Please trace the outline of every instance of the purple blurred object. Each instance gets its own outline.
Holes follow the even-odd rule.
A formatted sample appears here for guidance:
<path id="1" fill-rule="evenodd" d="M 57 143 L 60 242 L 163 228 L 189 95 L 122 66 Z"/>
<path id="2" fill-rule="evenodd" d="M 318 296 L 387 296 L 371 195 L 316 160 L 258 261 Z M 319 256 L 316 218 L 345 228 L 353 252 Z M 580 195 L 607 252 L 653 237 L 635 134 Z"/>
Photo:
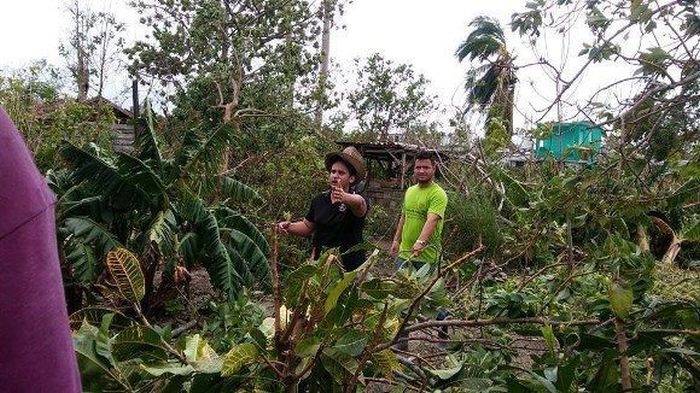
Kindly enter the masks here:
<path id="1" fill-rule="evenodd" d="M 0 107 L 0 347 L 2 351 L 0 358 L 0 392 L 81 392 L 81 382 L 71 337 L 57 250 L 54 209 L 55 199 L 35 165 L 29 152 L 16 128 Z"/>

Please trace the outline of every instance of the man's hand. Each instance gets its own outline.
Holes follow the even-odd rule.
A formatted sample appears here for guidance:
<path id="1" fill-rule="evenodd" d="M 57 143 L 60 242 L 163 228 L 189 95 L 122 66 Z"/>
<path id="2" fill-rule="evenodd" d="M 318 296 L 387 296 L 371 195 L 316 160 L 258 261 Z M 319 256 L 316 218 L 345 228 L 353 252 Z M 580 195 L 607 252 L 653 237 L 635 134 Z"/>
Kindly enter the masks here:
<path id="1" fill-rule="evenodd" d="M 394 258 L 398 256 L 400 246 L 400 242 L 396 240 L 393 240 L 389 250 L 390 254 L 390 256 Z"/>
<path id="2" fill-rule="evenodd" d="M 332 203 L 345 203 L 345 196 L 346 194 L 342 187 L 338 187 L 333 185 L 332 187 L 331 185 L 331 199 Z"/>
<path id="3" fill-rule="evenodd" d="M 414 257 L 418 256 L 425 249 L 427 245 L 427 242 L 419 240 L 417 240 L 414 244 L 412 248 L 412 252 L 411 256 Z"/>
<path id="4" fill-rule="evenodd" d="M 288 234 L 288 230 L 291 223 L 291 221 L 284 221 L 280 222 L 275 225 L 275 228 L 278 233 L 287 234 Z"/>

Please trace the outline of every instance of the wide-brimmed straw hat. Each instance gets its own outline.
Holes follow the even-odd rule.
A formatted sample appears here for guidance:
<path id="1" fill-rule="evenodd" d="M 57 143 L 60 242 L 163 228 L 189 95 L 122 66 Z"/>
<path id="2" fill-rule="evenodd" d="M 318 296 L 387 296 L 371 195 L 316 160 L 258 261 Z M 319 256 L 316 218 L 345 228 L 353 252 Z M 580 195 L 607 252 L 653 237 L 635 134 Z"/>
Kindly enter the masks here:
<path id="1" fill-rule="evenodd" d="M 349 165 L 355 170 L 356 174 L 355 184 L 365 178 L 366 170 L 363 157 L 356 148 L 352 146 L 348 146 L 340 152 L 335 152 L 327 154 L 325 160 L 325 165 L 327 170 L 330 171 L 332 164 L 339 160 L 340 160 Z"/>

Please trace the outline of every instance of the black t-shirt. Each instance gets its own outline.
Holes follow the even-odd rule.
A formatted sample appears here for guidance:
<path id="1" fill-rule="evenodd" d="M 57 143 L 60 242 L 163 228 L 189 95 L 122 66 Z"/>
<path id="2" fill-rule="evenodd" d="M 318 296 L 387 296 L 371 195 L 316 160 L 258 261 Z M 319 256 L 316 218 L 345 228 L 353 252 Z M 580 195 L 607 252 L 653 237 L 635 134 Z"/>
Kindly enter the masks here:
<path id="1" fill-rule="evenodd" d="M 310 222 L 314 223 L 315 228 L 312 241 L 314 249 L 314 260 L 326 249 L 339 247 L 341 255 L 354 246 L 363 242 L 363 232 L 366 216 L 356 217 L 346 205 L 338 203 L 332 204 L 329 190 L 317 195 L 312 201 L 308 212 L 304 218 Z M 347 271 L 353 270 L 360 266 L 365 260 L 365 252 L 361 250 L 345 254 L 341 258 L 344 266 Z M 366 197 L 360 194 L 363 198 L 369 209 Z"/>

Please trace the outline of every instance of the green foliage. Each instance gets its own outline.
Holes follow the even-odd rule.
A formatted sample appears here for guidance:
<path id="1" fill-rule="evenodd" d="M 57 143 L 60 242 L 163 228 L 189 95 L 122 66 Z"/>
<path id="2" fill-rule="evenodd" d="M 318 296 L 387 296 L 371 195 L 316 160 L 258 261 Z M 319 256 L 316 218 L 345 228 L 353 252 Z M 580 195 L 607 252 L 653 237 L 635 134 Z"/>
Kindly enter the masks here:
<path id="1" fill-rule="evenodd" d="M 401 132 L 406 132 L 420 128 L 427 123 L 427 116 L 438 107 L 432 102 L 436 100 L 427 93 L 428 81 L 422 74 L 416 74 L 410 65 L 402 64 L 395 65 L 391 60 L 384 59 L 380 54 L 374 54 L 363 61 L 355 59 L 355 64 L 357 68 L 357 87 L 349 93 L 348 99 L 350 108 L 359 125 L 359 131 L 365 134 L 370 141 L 387 139 L 390 133 Z"/>
<path id="2" fill-rule="evenodd" d="M 234 346 L 225 356 L 221 370 L 222 377 L 226 377 L 238 374 L 242 367 L 254 361 L 257 355 L 258 351 L 255 345 L 247 343 Z"/>
<path id="3" fill-rule="evenodd" d="M 608 301 L 610 302 L 610 306 L 612 310 L 617 317 L 622 319 L 626 318 L 631 310 L 633 302 L 633 294 L 632 290 L 622 288 L 619 284 L 612 284 L 609 289 L 608 294 Z"/>
<path id="4" fill-rule="evenodd" d="M 110 106 L 98 101 L 80 102 L 70 98 L 63 98 L 60 93 L 61 88 L 58 70 L 49 66 L 43 61 L 34 64 L 25 69 L 9 75 L 0 76 L 0 103 L 17 127 L 34 157 L 37 165 L 42 172 L 55 167 L 60 158 L 58 148 L 61 141 L 65 139 L 79 145 L 89 142 L 93 142 L 103 149 L 111 151 L 111 126 L 117 122 Z"/>
<path id="5" fill-rule="evenodd" d="M 460 190 L 451 192 L 446 220 L 444 265 L 386 272 L 377 252 L 357 271 L 344 272 L 333 250 L 312 262 L 301 244 L 285 239 L 273 250 L 260 229 L 276 219 L 306 212 L 311 197 L 327 185 L 322 156 L 336 147 L 315 133 L 302 109 L 313 96 L 313 63 L 310 46 L 319 27 L 306 2 L 267 0 L 240 2 L 150 0 L 139 4 L 147 25 L 156 32 L 154 43 L 139 43 L 130 51 L 138 71 L 175 85 L 170 129 L 160 131 L 150 108 L 134 155 L 114 155 L 100 145 L 64 144 L 64 155 L 72 170 L 52 170 L 47 179 L 58 197 L 58 232 L 69 288 L 86 288 L 86 300 L 120 304 L 109 284 L 138 307 L 120 311 L 94 306 L 71 315 L 75 345 L 86 390 L 215 392 L 219 391 L 366 390 L 376 380 L 420 390 L 547 392 L 618 391 L 628 376 L 637 391 L 689 390 L 700 379 L 696 271 L 698 228 L 695 64 L 687 58 L 682 44 L 643 49 L 634 56 L 644 99 L 619 127 L 631 146 L 613 144 L 593 168 L 561 167 L 551 160 L 514 170 L 479 161 L 454 170 L 468 175 L 456 182 Z M 580 55 L 592 64 L 616 60 L 623 51 L 623 33 L 606 42 L 612 27 L 628 23 L 646 35 L 668 19 L 684 21 L 677 31 L 693 49 L 697 31 L 691 2 L 672 2 L 663 13 L 654 2 L 636 0 L 619 8 L 609 1 L 580 3 L 566 0 L 535 0 L 513 17 L 512 28 L 533 39 L 559 20 L 557 13 L 572 6 L 594 35 Z M 361 89 L 353 98 L 366 137 L 402 128 L 410 138 L 440 137 L 435 128 L 417 119 L 429 109 L 424 79 L 375 55 L 360 71 Z M 488 111 L 486 153 L 492 153 L 510 142 L 515 67 L 498 24 L 478 17 L 457 56 L 480 62 L 469 79 L 471 105 Z M 214 302 L 196 318 L 203 329 L 190 333 L 151 324 L 140 308 L 148 302 L 153 271 L 162 270 L 163 287 L 175 287 L 172 271 L 204 265 L 216 288 L 225 292 L 226 302 Z M 440 353 L 428 353 L 435 336 L 432 325 L 453 325 Z M 479 258 L 445 270 L 446 264 L 473 249 L 480 240 L 488 248 Z M 245 288 L 279 288 L 279 298 L 250 299 Z M 32 85 L 38 100 L 54 100 L 50 86 Z M 410 356 L 394 344 L 410 329 Z M 274 281 L 266 259 L 273 253 L 280 277 Z M 451 312 L 446 322 L 434 322 L 437 309 Z M 221 117 L 225 104 L 234 104 L 232 119 Z M 372 209 L 373 221 L 392 220 Z M 98 281 L 106 268 L 116 280 Z M 684 269 L 657 260 L 681 261 Z M 117 258 L 123 246 L 134 255 Z M 623 358 L 629 363 L 629 376 L 621 364 Z M 651 151 L 635 150 L 648 142 Z M 664 257 L 671 249 L 679 259 Z M 19 116 L 30 125 L 35 118 Z"/>
<path id="6" fill-rule="evenodd" d="M 468 71 L 465 89 L 468 93 L 467 110 L 476 107 L 482 110 L 489 108 L 486 123 L 487 151 L 492 152 L 509 144 L 513 131 L 514 88 L 517 80 L 512 56 L 506 46 L 505 36 L 501 27 L 497 21 L 487 17 L 478 16 L 468 25 L 474 29 L 456 50 L 455 55 L 460 62 L 468 58 L 471 61 L 478 60 L 480 64 Z"/>
<path id="7" fill-rule="evenodd" d="M 481 241 L 487 248 L 486 255 L 498 255 L 502 250 L 503 237 L 498 222 L 498 211 L 489 193 L 481 188 L 475 188 L 468 194 L 461 192 L 448 192 L 449 205 L 445 214 L 446 218 L 444 233 L 444 247 L 448 256 L 453 257 L 459 256 L 475 248 Z"/>
<path id="8" fill-rule="evenodd" d="M 147 132 L 139 134 L 138 149 L 133 156 L 121 153 L 114 157 L 96 148 L 82 149 L 65 141 L 62 149 L 63 157 L 75 168 L 68 176 L 51 174 L 51 184 L 59 194 L 59 232 L 63 246 L 79 282 L 87 286 L 94 285 L 95 274 L 102 268 L 96 265 L 108 251 L 120 243 L 130 249 L 147 256 L 143 262 L 147 291 L 144 302 L 148 303 L 155 269 L 161 257 L 170 262 L 165 274 L 172 274 L 175 263 L 182 262 L 189 267 L 201 263 L 206 267 L 213 283 L 232 300 L 244 286 L 264 285 L 270 279 L 266 254 L 270 252 L 265 237 L 243 215 L 229 207 L 260 198 L 253 189 L 227 176 L 208 176 L 208 171 L 193 176 L 191 169 L 201 164 L 200 169 L 215 169 L 202 163 L 226 148 L 225 127 L 221 127 L 206 138 L 200 139 L 197 132 L 170 158 L 161 153 L 152 117 L 147 110 Z M 218 204 L 208 205 L 204 200 L 224 196 L 226 205 Z M 92 254 L 84 245 L 93 243 L 96 247 Z"/>

